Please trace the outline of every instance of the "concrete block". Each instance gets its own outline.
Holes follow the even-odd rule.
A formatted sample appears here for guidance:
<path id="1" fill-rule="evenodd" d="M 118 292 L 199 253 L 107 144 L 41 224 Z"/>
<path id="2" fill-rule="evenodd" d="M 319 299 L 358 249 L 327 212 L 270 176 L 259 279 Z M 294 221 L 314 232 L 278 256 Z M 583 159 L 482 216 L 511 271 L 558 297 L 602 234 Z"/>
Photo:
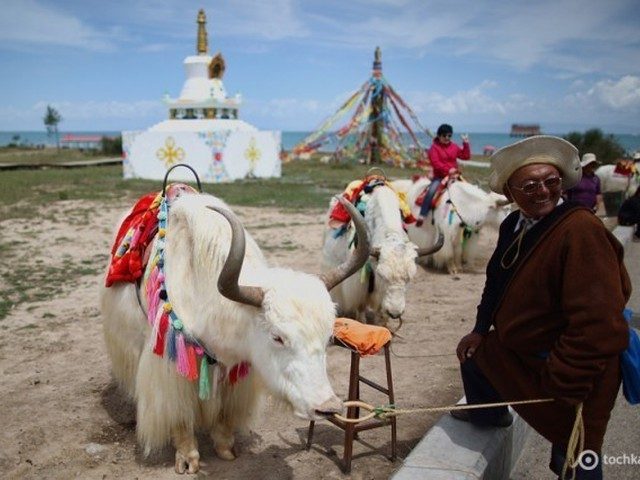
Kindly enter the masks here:
<path id="1" fill-rule="evenodd" d="M 513 410 L 514 424 L 508 428 L 481 428 L 454 419 L 447 413 L 432 427 L 404 461 L 403 466 L 392 476 L 393 480 L 409 480 L 421 478 L 438 479 L 500 479 L 509 478 L 510 473 L 517 461 L 531 429 Z"/>
<path id="2" fill-rule="evenodd" d="M 633 236 L 634 230 L 634 226 L 621 226 L 619 225 L 614 228 L 612 232 L 614 236 L 618 239 L 623 246 L 630 242 Z"/>

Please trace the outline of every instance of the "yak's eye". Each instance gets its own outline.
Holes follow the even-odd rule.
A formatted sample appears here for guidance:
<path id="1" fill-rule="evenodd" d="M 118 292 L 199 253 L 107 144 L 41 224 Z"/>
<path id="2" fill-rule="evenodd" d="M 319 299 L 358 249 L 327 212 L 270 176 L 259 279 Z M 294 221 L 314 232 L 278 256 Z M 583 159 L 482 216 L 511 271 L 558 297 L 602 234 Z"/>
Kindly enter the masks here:
<path id="1" fill-rule="evenodd" d="M 275 340 L 273 341 L 281 345 L 284 345 L 284 342 L 281 336 L 277 335 L 272 335 L 272 339 Z"/>

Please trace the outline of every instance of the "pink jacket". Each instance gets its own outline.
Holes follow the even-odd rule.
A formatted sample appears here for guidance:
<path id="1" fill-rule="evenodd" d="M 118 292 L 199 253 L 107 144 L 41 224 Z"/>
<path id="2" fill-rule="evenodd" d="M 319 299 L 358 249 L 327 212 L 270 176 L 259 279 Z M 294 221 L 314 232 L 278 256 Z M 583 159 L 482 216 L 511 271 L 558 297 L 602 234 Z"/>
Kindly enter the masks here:
<path id="1" fill-rule="evenodd" d="M 457 168 L 457 159 L 466 160 L 470 159 L 470 144 L 464 141 L 462 149 L 452 141 L 447 145 L 443 145 L 437 137 L 433 141 L 431 146 L 428 151 L 428 155 L 433 169 L 434 178 L 443 178 L 448 175 L 451 168 Z"/>

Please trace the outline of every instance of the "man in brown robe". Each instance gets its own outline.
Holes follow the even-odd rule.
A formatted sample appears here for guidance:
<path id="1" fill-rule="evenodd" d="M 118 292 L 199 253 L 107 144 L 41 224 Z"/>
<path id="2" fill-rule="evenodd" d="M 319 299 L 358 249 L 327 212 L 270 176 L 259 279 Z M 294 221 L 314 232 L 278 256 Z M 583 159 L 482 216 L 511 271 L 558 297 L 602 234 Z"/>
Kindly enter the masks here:
<path id="1" fill-rule="evenodd" d="M 576 406 L 582 403 L 585 429 L 585 448 L 600 454 L 606 428 L 621 382 L 619 354 L 628 347 L 629 331 L 622 313 L 631 291 L 630 280 L 623 264 L 623 248 L 597 217 L 586 208 L 561 200 L 561 190 L 570 188 L 580 180 L 581 172 L 577 149 L 563 139 L 549 136 L 535 136 L 496 151 L 492 158 L 491 189 L 516 203 L 519 209 L 508 216 L 501 225 L 497 246 L 487 266 L 487 277 L 474 329 L 460 341 L 457 350 L 467 401 L 471 403 L 553 398 L 553 402 L 514 406 L 515 410 L 535 429 L 552 443 L 551 469 L 561 476 L 570 434 L 575 420 Z M 486 426 L 509 426 L 511 418 L 506 407 L 451 413 L 455 418 Z M 593 469 L 576 467 L 577 479 L 602 479 L 602 465 Z"/>

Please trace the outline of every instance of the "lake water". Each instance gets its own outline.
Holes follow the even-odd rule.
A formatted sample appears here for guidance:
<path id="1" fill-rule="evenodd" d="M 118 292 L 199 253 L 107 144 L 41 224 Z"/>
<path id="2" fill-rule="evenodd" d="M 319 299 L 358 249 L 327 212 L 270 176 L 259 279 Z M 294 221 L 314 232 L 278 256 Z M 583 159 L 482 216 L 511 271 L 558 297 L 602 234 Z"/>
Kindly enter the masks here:
<path id="1" fill-rule="evenodd" d="M 518 140 L 507 133 L 475 133 L 469 132 L 472 154 L 482 154 L 483 149 L 486 145 L 490 145 L 499 148 L 510 144 Z M 55 140 L 49 137 L 45 131 L 21 131 L 17 132 L 0 132 L 0 146 L 4 146 L 14 141 L 14 136 L 19 136 L 18 143 L 32 145 L 40 145 L 55 146 Z M 640 135 L 620 134 L 613 134 L 619 143 L 630 153 L 640 150 Z M 310 132 L 283 131 L 282 134 L 282 146 L 284 150 L 290 150 L 298 143 L 306 137 Z M 121 133 L 117 131 L 103 131 L 99 132 L 93 131 L 75 131 L 73 132 L 61 132 L 60 137 L 66 134 L 83 135 L 117 136 Z M 454 135 L 457 143 L 461 142 L 458 134 Z M 429 145 L 429 141 L 424 136 L 423 141 L 425 145 Z M 328 144 L 324 150 L 329 151 L 333 150 Z"/>

